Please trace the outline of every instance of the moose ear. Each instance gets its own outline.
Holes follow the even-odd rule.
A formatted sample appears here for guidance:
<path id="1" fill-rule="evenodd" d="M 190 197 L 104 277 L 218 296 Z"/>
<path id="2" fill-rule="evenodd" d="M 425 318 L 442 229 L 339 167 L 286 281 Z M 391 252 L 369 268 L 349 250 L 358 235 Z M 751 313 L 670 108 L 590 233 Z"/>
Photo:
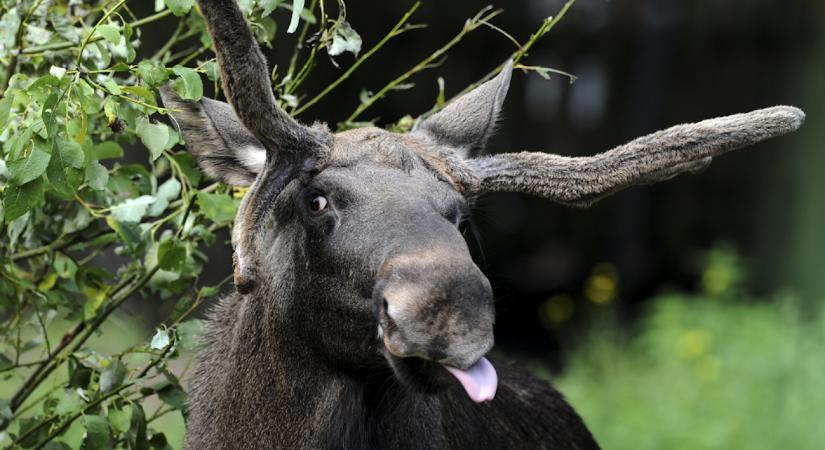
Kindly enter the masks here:
<path id="1" fill-rule="evenodd" d="M 208 175 L 224 183 L 235 186 L 250 186 L 259 172 L 263 169 L 266 159 L 265 149 L 258 139 L 244 127 L 229 104 L 205 98 L 196 102 L 183 100 L 167 86 L 163 86 L 160 91 L 162 100 L 165 107 L 172 110 L 171 114 L 186 142 L 186 147 L 195 157 L 203 171 Z"/>
<path id="2" fill-rule="evenodd" d="M 495 128 L 500 111 L 508 90 L 513 67 L 513 62 L 509 61 L 495 78 L 486 82 L 468 93 L 454 100 L 438 113 L 421 121 L 414 132 L 425 134 L 439 144 L 449 146 L 458 150 L 463 157 L 469 157 L 482 150 Z"/>

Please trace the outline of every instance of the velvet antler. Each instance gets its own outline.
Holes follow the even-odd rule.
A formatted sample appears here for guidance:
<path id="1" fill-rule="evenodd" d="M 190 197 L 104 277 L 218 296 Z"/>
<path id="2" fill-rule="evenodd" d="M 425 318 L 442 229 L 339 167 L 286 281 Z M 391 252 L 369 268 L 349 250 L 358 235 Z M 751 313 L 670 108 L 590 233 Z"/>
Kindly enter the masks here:
<path id="1" fill-rule="evenodd" d="M 224 181 L 238 185 L 252 185 L 240 206 L 233 232 L 236 288 L 242 292 L 249 292 L 254 286 L 255 271 L 261 256 L 253 241 L 261 228 L 266 210 L 251 205 L 272 204 L 285 186 L 302 172 L 315 169 L 325 161 L 329 153 L 330 134 L 325 128 L 304 126 L 296 121 L 278 106 L 271 87 L 267 64 L 249 26 L 235 0 L 199 0 L 200 9 L 206 21 L 221 72 L 223 89 L 230 105 L 206 99 L 199 102 L 185 102 L 168 88 L 160 90 L 164 104 L 171 109 L 188 146 L 206 172 Z"/>
<path id="2" fill-rule="evenodd" d="M 269 154 L 288 159 L 305 157 L 308 152 L 322 152 L 326 150 L 323 140 L 324 133 L 317 133 L 314 129 L 301 125 L 279 107 L 274 97 L 269 77 L 268 65 L 244 17 L 235 0 L 198 0 L 200 7 L 207 24 L 222 76 L 222 85 L 226 96 L 243 125 L 263 144 Z"/>
<path id="3" fill-rule="evenodd" d="M 487 192 L 521 192 L 543 197 L 568 206 L 587 207 L 602 198 L 632 185 L 645 184 L 665 180 L 684 172 L 697 172 L 708 166 L 713 157 L 754 144 L 763 140 L 791 132 L 799 128 L 806 117 L 800 109 L 788 106 L 777 106 L 747 113 L 711 119 L 696 123 L 679 125 L 642 137 L 603 153 L 586 157 L 568 157 L 543 153 L 529 152 L 502 154 L 467 160 L 476 178 L 471 185 L 476 194 Z"/>

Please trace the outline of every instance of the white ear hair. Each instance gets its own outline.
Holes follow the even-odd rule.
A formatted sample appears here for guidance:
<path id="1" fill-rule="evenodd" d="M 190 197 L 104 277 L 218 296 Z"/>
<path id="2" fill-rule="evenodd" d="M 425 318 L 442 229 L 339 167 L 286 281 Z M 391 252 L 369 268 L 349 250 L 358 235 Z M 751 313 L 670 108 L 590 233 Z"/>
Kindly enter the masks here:
<path id="1" fill-rule="evenodd" d="M 160 91 L 164 106 L 173 110 L 171 114 L 178 129 L 186 142 L 186 146 L 198 162 L 203 171 L 208 175 L 227 184 L 235 186 L 249 186 L 263 169 L 266 159 L 266 152 L 263 146 L 244 126 L 236 116 L 231 106 L 225 103 L 205 98 L 197 102 L 183 100 L 173 91 L 165 86 Z"/>
<path id="2" fill-rule="evenodd" d="M 239 160 L 247 169 L 249 171 L 253 173 L 259 173 L 263 170 L 266 160 L 266 153 L 263 148 L 252 145 L 245 145 L 237 151 L 237 156 Z"/>

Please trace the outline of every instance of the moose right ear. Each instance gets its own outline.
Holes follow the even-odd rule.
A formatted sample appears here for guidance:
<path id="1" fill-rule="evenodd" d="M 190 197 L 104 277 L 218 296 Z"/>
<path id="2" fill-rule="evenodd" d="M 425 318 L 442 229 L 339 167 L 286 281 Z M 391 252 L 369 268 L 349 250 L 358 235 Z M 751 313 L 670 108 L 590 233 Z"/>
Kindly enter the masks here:
<path id="1" fill-rule="evenodd" d="M 160 89 L 161 98 L 165 107 L 171 110 L 171 115 L 185 141 L 186 147 L 194 156 L 203 171 L 208 175 L 228 185 L 245 187 L 251 185 L 264 166 L 266 159 L 265 149 L 258 139 L 244 127 L 229 104 L 205 98 L 197 102 L 183 100 L 167 85 Z"/>
<path id="2" fill-rule="evenodd" d="M 449 146 L 455 150 L 463 157 L 472 157 L 484 148 L 488 139 L 493 134 L 505 98 L 509 87 L 513 66 L 512 59 L 504 65 L 497 76 L 447 104 L 441 111 L 421 121 L 413 131 L 415 133 L 423 133 L 438 144 Z"/>

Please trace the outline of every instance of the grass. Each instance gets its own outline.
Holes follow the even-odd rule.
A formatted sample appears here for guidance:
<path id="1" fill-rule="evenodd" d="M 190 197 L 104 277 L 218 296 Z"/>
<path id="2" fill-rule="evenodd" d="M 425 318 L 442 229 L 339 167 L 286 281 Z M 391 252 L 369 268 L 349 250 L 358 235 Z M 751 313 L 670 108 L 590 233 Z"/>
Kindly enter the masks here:
<path id="1" fill-rule="evenodd" d="M 768 302 L 759 302 L 752 299 L 679 295 L 668 295 L 652 300 L 649 313 L 634 337 L 613 323 L 597 329 L 587 343 L 577 350 L 565 373 L 556 383 L 583 417 L 603 447 L 607 449 L 774 449 L 778 448 L 821 449 L 825 441 L 825 319 L 825 308 L 805 306 L 795 298 L 783 298 Z"/>

